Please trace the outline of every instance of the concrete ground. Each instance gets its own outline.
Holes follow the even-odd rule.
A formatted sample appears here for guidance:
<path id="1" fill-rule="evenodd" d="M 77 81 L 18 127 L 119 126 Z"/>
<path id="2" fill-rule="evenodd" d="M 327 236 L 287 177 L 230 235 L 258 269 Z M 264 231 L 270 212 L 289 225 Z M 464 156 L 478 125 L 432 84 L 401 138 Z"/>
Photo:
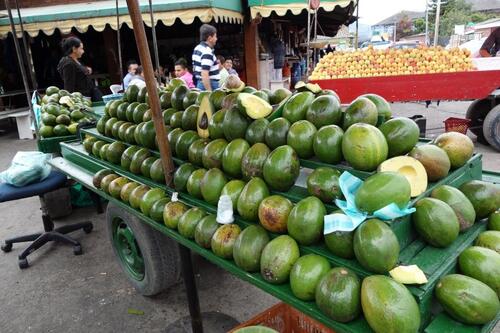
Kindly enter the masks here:
<path id="1" fill-rule="evenodd" d="M 184 284 L 180 284 L 158 296 L 150 298 L 139 296 L 125 278 L 115 258 L 105 230 L 105 214 L 97 215 L 93 208 L 77 209 L 70 217 L 57 221 L 58 225 L 70 222 L 90 220 L 94 223 L 94 231 L 88 235 L 77 231 L 73 236 L 81 241 L 84 251 L 83 256 L 74 256 L 71 248 L 63 245 L 47 245 L 29 256 L 31 268 L 21 271 L 17 265 L 17 256 L 24 246 L 16 245 L 10 254 L 0 253 L 0 333 L 37 332 L 73 332 L 77 333 L 100 332 L 167 332 L 166 327 L 188 313 Z M 278 302 L 275 298 L 236 278 L 196 255 L 194 259 L 201 309 L 206 312 L 214 311 L 227 314 L 242 322 Z M 0 240 L 13 236 L 35 232 L 42 228 L 39 202 L 37 197 L 0 204 Z M 420 103 L 394 104 L 395 114 L 409 116 L 419 113 L 427 118 L 428 135 L 432 137 L 444 131 L 442 121 L 451 116 L 463 117 L 468 103 L 443 103 L 438 107 L 431 105 L 428 110 Z M 0 170 L 7 168 L 12 157 L 18 150 L 36 150 L 35 140 L 17 140 L 17 134 L 14 127 L 0 123 L 0 128 L 8 131 L 0 135 Z M 483 154 L 484 169 L 500 171 L 500 154 L 489 147 L 477 144 L 475 149 Z M 500 333 L 500 328 L 497 324 L 495 332 Z"/>

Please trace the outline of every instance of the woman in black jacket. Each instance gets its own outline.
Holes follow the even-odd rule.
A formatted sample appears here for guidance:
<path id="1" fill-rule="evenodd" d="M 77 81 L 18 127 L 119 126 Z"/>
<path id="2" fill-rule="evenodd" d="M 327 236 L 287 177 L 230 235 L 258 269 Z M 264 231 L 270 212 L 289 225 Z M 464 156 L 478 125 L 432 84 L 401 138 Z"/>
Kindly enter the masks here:
<path id="1" fill-rule="evenodd" d="M 98 88 L 94 85 L 92 81 L 88 76 L 90 73 L 90 69 L 82 65 L 79 61 L 84 52 L 83 44 L 80 39 L 74 37 L 70 37 L 65 39 L 62 45 L 63 53 L 64 54 L 59 63 L 57 69 L 63 80 L 64 84 L 64 89 L 70 92 L 74 92 L 77 91 L 88 97 L 92 97 L 92 101 L 98 101 L 102 100 L 102 95 Z"/>

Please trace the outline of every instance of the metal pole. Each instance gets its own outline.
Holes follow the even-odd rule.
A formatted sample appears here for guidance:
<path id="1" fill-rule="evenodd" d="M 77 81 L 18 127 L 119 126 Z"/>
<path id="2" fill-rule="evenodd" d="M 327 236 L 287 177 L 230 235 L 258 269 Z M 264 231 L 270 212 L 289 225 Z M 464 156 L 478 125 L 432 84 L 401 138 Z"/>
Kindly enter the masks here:
<path id="1" fill-rule="evenodd" d="M 396 42 L 397 36 L 397 24 L 395 21 L 394 26 L 394 31 L 393 38 L 393 42 Z"/>
<path id="2" fill-rule="evenodd" d="M 123 77 L 124 79 L 123 72 L 122 54 L 121 43 L 120 24 L 119 11 L 118 0 L 116 0 L 116 9 L 117 29 L 117 39 L 118 53 L 120 73 L 120 79 L 123 90 L 125 87 L 124 88 Z"/>
<path id="3" fill-rule="evenodd" d="M 357 16 L 356 23 L 356 28 L 355 43 L 355 47 L 356 51 L 358 49 L 359 37 L 359 4 L 360 0 L 358 0 L 357 4 L 356 13 L 356 18 Z"/>
<path id="4" fill-rule="evenodd" d="M 181 261 L 182 273 L 188 299 L 189 310 L 191 319 L 192 331 L 194 333 L 203 333 L 203 328 L 198 295 L 197 290 L 196 283 L 193 270 L 191 257 L 191 253 L 190 249 L 180 244 L 179 245 L 179 252 Z"/>
<path id="5" fill-rule="evenodd" d="M 160 85 L 161 83 L 161 79 L 159 69 L 159 55 L 157 42 L 155 26 L 155 22 L 153 13 L 152 0 L 149 0 L 150 17 L 151 21 L 152 29 L 152 34 L 153 48 L 155 56 L 155 60 L 156 70 L 158 71 L 158 75 L 157 80 Z"/>
<path id="6" fill-rule="evenodd" d="M 437 46 L 438 42 L 439 32 L 440 16 L 441 0 L 437 0 L 436 17 L 435 21 L 435 25 L 434 46 Z"/>
<path id="7" fill-rule="evenodd" d="M 168 140 L 160 105 L 158 90 L 152 66 L 151 56 L 149 50 L 144 25 L 139 7 L 138 0 L 127 0 L 127 3 L 132 21 L 135 38 L 144 72 L 148 95 L 150 96 L 150 105 L 157 139 L 164 171 L 166 184 L 171 187 L 174 166 L 170 146 Z"/>
<path id="8" fill-rule="evenodd" d="M 306 69 L 307 75 L 309 78 L 310 71 L 309 67 L 310 63 L 309 56 L 310 36 L 310 0 L 307 0 L 308 4 L 307 11 L 307 19 L 308 17 L 307 24 L 307 38 L 306 57 Z"/>
<path id="9" fill-rule="evenodd" d="M 314 39 L 312 39 L 317 41 L 317 24 L 318 26 L 317 17 L 317 9 L 315 9 L 314 12 Z M 318 48 L 314 47 L 313 58 L 313 69 L 316 65 L 317 57 L 317 49 Z"/>
<path id="10" fill-rule="evenodd" d="M 426 3 L 425 20 L 425 45 L 428 46 L 429 44 L 429 6 L 427 2 Z"/>
<path id="11" fill-rule="evenodd" d="M 5 6 L 7 10 L 10 23 L 11 29 L 13 35 L 13 39 L 17 55 L 17 57 L 25 90 L 27 100 L 31 115 L 35 121 L 34 120 L 35 126 L 35 131 L 38 137 L 38 126 L 35 117 L 32 104 L 30 95 L 28 79 L 26 71 L 24 64 L 24 61 L 21 55 L 21 51 L 18 39 L 17 38 L 17 32 L 15 27 L 9 0 L 5 0 Z"/>
<path id="12" fill-rule="evenodd" d="M 18 0 L 15 0 L 15 4 L 17 11 L 17 13 L 19 20 L 20 27 L 22 35 L 24 49 L 25 49 L 28 67 L 30 74 L 33 86 L 33 90 L 37 90 L 38 86 L 35 73 L 33 68 L 32 57 L 31 51 L 28 45 L 24 31 L 24 28 L 22 19 L 18 3 Z"/>

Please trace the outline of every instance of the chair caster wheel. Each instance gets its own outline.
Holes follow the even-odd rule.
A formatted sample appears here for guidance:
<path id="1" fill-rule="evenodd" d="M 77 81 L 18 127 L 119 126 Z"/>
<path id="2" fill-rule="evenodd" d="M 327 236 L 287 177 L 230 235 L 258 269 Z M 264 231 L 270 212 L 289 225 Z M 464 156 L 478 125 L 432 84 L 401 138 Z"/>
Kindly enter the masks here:
<path id="1" fill-rule="evenodd" d="M 6 253 L 11 251 L 12 249 L 12 244 L 5 244 L 1 246 L 1 250 Z"/>
<path id="2" fill-rule="evenodd" d="M 89 234 L 93 229 L 93 225 L 90 225 L 85 227 L 84 226 L 83 231 L 87 234 Z"/>
<path id="3" fill-rule="evenodd" d="M 24 259 L 19 259 L 18 264 L 20 269 L 25 269 L 29 267 L 29 265 L 27 260 L 26 258 Z"/>
<path id="4" fill-rule="evenodd" d="M 74 255 L 81 255 L 83 253 L 81 245 L 76 245 L 75 247 L 74 245 L 73 251 Z"/>

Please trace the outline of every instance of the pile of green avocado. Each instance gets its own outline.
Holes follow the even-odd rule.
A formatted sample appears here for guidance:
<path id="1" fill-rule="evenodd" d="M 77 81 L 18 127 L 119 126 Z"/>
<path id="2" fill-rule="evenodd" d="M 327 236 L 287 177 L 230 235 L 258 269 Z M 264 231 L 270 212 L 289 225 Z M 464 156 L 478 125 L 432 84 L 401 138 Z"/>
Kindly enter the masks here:
<path id="1" fill-rule="evenodd" d="M 190 207 L 180 201 L 172 202 L 162 190 L 137 183 L 106 169 L 94 175 L 95 186 L 195 242 L 220 257 L 230 260 L 247 272 L 259 272 L 262 279 L 271 284 L 289 283 L 292 293 L 300 300 L 313 301 L 324 314 L 339 322 L 351 322 L 362 315 L 375 332 L 418 332 L 423 324 L 419 305 L 408 288 L 387 274 L 399 264 L 400 243 L 391 225 L 377 219 L 368 219 L 352 232 L 339 232 L 323 235 L 324 219 L 336 199 L 344 199 L 339 183 L 340 172 L 346 168 L 367 173 L 363 184 L 356 193 L 355 204 L 358 209 L 369 214 L 392 203 L 404 208 L 411 204 L 417 211 L 411 215 L 411 224 L 420 238 L 434 248 L 446 248 L 475 223 L 487 218 L 489 231 L 481 233 L 473 245 L 460 254 L 457 265 L 459 274 L 444 275 L 435 285 L 435 297 L 450 316 L 464 324 L 481 325 L 494 319 L 500 310 L 500 185 L 475 180 L 466 182 L 457 187 L 442 184 L 427 192 L 427 185 L 446 177 L 449 172 L 463 167 L 472 155 L 468 140 L 457 134 L 447 133 L 428 144 L 417 146 L 419 131 L 412 120 L 391 117 L 390 105 L 378 95 L 363 95 L 343 109 L 336 94 L 310 85 L 301 86 L 294 94 L 284 88 L 273 92 L 240 86 L 236 89 L 205 92 L 190 90 L 175 79 L 159 95 L 172 154 L 179 162 L 172 181 L 176 191 L 216 207 L 220 196 L 229 195 L 237 218 L 252 224 L 243 229 L 239 224 L 218 225 L 215 217 L 199 207 Z M 164 183 L 164 171 L 156 150 L 158 145 L 145 88 L 129 87 L 122 100 L 109 102 L 96 128 L 101 134 L 118 140 L 111 143 L 87 135 L 82 145 L 89 154 L 117 165 L 123 170 Z M 331 267 L 331 263 L 320 255 L 302 253 L 302 246 L 325 246 L 334 256 L 359 263 L 368 276 L 359 276 L 347 267 Z M 303 160 L 313 160 L 323 164 L 306 175 L 306 193 L 301 200 L 292 200 L 288 193 L 295 190 Z"/>
<path id="2" fill-rule="evenodd" d="M 72 93 L 54 86 L 51 86 L 46 89 L 46 93 L 41 100 L 41 112 L 39 133 L 42 138 L 56 137 L 72 135 L 76 135 L 78 123 L 92 122 L 93 117 L 90 113 L 92 110 L 92 104 L 90 100 L 83 97 L 81 93 L 77 92 Z"/>

